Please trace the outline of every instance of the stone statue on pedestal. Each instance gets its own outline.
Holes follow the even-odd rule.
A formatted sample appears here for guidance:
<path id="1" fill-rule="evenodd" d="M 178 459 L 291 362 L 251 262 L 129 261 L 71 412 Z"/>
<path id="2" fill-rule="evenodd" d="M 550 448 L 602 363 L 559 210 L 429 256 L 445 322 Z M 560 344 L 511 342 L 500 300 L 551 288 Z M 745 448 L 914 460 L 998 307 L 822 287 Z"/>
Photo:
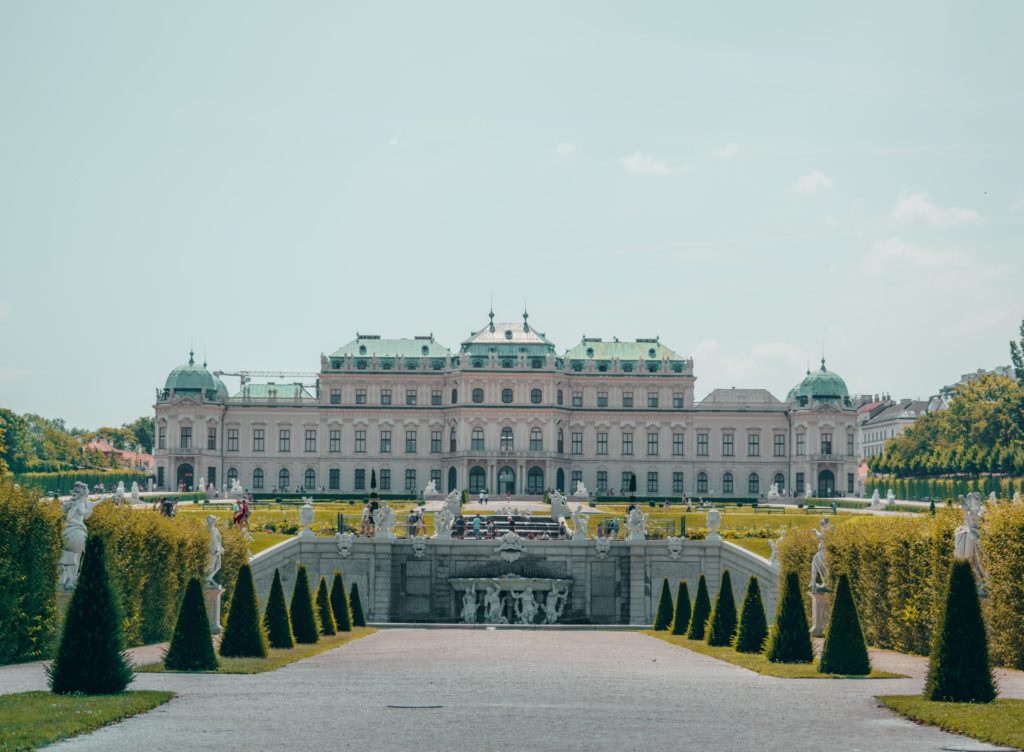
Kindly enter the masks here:
<path id="1" fill-rule="evenodd" d="M 79 562 L 86 543 L 87 533 L 85 522 L 91 515 L 95 507 L 110 497 L 102 497 L 96 501 L 89 501 L 88 496 L 88 487 L 83 482 L 76 482 L 70 499 L 61 502 L 65 516 L 63 532 L 64 545 L 60 563 L 60 588 L 66 591 L 73 590 L 78 576 Z"/>
<path id="2" fill-rule="evenodd" d="M 716 508 L 713 507 L 707 511 L 707 524 L 709 531 L 707 538 L 707 540 L 722 540 L 718 532 L 721 522 L 721 512 Z"/>
<path id="3" fill-rule="evenodd" d="M 374 538 L 394 539 L 396 537 L 393 528 L 397 517 L 386 501 L 381 501 L 379 507 L 373 512 L 374 528 Z"/>
<path id="4" fill-rule="evenodd" d="M 553 624 L 559 619 L 564 609 L 567 600 L 569 589 L 568 585 L 563 585 L 553 584 L 544 601 L 544 623 Z"/>
<path id="5" fill-rule="evenodd" d="M 484 599 L 485 619 L 486 623 L 493 624 L 506 624 L 508 621 L 503 612 L 504 611 L 500 596 L 500 589 L 496 586 L 489 586 L 485 592 Z"/>
<path id="6" fill-rule="evenodd" d="M 303 527 L 299 534 L 301 536 L 306 537 L 315 535 L 311 528 L 315 520 L 315 510 L 310 496 L 302 498 L 303 504 L 299 512 L 299 520 Z"/>
<path id="7" fill-rule="evenodd" d="M 112 499 L 113 503 L 118 504 L 123 503 L 125 496 L 125 486 L 123 480 L 118 482 L 117 486 L 113 494 Z"/>
<path id="8" fill-rule="evenodd" d="M 625 522 L 628 532 L 628 540 L 633 541 L 641 541 L 646 539 L 646 533 L 647 515 L 638 507 L 634 507 L 627 516 Z"/>
<path id="9" fill-rule="evenodd" d="M 133 481 L 131 488 L 131 499 L 133 503 L 139 503 L 140 499 L 140 490 L 139 485 L 137 481 Z"/>
<path id="10" fill-rule="evenodd" d="M 573 534 L 572 538 L 573 542 L 585 542 L 587 537 L 588 521 L 588 516 L 584 513 L 582 505 L 578 505 L 572 513 Z"/>
<path id="11" fill-rule="evenodd" d="M 432 478 L 428 483 L 423 490 L 423 498 L 425 499 L 429 497 L 435 497 L 439 495 L 437 490 L 435 481 Z"/>
<path id="12" fill-rule="evenodd" d="M 528 587 L 519 593 L 511 593 L 511 597 L 515 600 L 515 604 L 514 609 L 517 623 L 528 624 L 533 624 L 538 612 L 538 608 L 533 593 L 532 588 Z"/>
<path id="13" fill-rule="evenodd" d="M 221 569 L 224 549 L 222 543 L 222 536 L 216 526 L 217 517 L 209 514 L 206 518 L 206 526 L 210 536 L 205 573 L 206 582 L 205 587 L 210 589 L 219 588 L 219 584 L 214 581 L 214 577 Z"/>
<path id="14" fill-rule="evenodd" d="M 810 498 L 813 493 L 811 485 L 809 483 L 805 483 L 804 496 L 806 498 Z"/>
<path id="15" fill-rule="evenodd" d="M 984 593 L 987 576 L 982 564 L 979 529 L 982 513 L 980 495 L 976 492 L 968 495 L 966 499 L 961 500 L 964 517 L 964 523 L 954 531 L 954 559 L 970 562 L 980 589 Z"/>
<path id="16" fill-rule="evenodd" d="M 779 490 L 777 483 L 773 483 L 770 487 L 767 497 L 768 500 L 774 500 L 780 498 Z"/>
<path id="17" fill-rule="evenodd" d="M 778 549 L 786 533 L 786 529 L 782 528 L 777 539 L 769 540 L 769 544 L 771 548 L 771 555 L 769 563 L 773 568 L 778 569 L 780 566 L 780 560 L 778 554 Z"/>
<path id="18" fill-rule="evenodd" d="M 462 622 L 468 624 L 472 624 L 477 622 L 477 613 L 478 609 L 477 600 L 476 589 L 475 585 L 470 587 L 464 592 L 461 613 Z"/>
<path id="19" fill-rule="evenodd" d="M 589 499 L 590 494 L 584 483 L 581 480 L 577 482 L 576 488 L 573 493 L 573 496 L 577 498 L 582 498 Z"/>
<path id="20" fill-rule="evenodd" d="M 812 592 L 827 592 L 829 575 L 826 559 L 825 542 L 825 533 L 827 532 L 828 522 L 823 519 L 820 531 L 814 528 L 813 532 L 818 539 L 818 548 L 812 559 L 810 585 Z"/>

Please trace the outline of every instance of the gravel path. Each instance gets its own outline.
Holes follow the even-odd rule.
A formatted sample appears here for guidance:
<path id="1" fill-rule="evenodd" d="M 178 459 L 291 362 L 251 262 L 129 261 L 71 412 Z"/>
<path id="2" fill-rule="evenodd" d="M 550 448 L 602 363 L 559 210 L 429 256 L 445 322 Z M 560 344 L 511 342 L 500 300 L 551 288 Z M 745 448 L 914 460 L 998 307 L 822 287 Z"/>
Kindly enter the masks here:
<path id="1" fill-rule="evenodd" d="M 473 750 L 558 750 L 748 750 L 790 752 L 824 747 L 830 750 L 990 750 L 994 747 L 902 720 L 875 705 L 873 694 L 918 692 L 921 680 L 784 680 L 762 676 L 637 633 L 386 629 L 350 644 L 269 673 L 250 676 L 138 675 L 136 689 L 173 689 L 180 697 L 142 716 L 51 747 L 62 750 L 240 750 L 289 748 L 299 750 Z"/>

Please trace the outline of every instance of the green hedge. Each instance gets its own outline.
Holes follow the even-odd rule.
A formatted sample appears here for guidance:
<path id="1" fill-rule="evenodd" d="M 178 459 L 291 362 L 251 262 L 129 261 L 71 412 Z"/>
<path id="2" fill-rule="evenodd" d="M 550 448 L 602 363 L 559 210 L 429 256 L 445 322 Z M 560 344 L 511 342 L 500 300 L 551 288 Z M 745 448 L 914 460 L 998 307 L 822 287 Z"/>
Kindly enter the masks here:
<path id="1" fill-rule="evenodd" d="M 14 478 L 17 483 L 35 488 L 47 494 L 57 492 L 63 495 L 70 494 L 76 481 L 88 484 L 91 493 L 95 485 L 102 483 L 109 492 L 115 489 L 119 481 L 123 481 L 126 489 L 130 489 L 132 481 L 137 481 L 141 489 L 145 488 L 149 475 L 142 471 L 120 470 L 110 471 L 75 471 L 15 474 Z"/>
<path id="2" fill-rule="evenodd" d="M 985 602 L 990 629 L 990 651 L 993 661 L 998 665 L 1024 669 L 1024 574 L 1024 505 L 1002 503 L 997 505 L 989 505 L 983 518 L 982 539 L 984 562 L 987 571 L 989 596 Z"/>
<path id="3" fill-rule="evenodd" d="M 36 494 L 26 488 L 18 488 L 9 480 L 0 480 L 0 636 L 0 664 L 41 658 L 49 654 L 56 626 L 56 607 L 55 600 L 58 565 L 62 548 L 62 510 L 58 502 L 38 502 Z"/>
<path id="4" fill-rule="evenodd" d="M 890 475 L 873 475 L 865 479 L 865 494 L 870 497 L 876 489 L 884 500 L 890 487 L 898 499 L 922 501 L 935 498 L 940 501 L 954 499 L 972 492 L 978 492 L 986 497 L 994 491 L 1000 499 L 1011 499 L 1016 491 L 1024 492 L 1024 479 L 1004 477 L 995 475 L 983 475 L 976 477 L 944 478 L 903 478 Z"/>

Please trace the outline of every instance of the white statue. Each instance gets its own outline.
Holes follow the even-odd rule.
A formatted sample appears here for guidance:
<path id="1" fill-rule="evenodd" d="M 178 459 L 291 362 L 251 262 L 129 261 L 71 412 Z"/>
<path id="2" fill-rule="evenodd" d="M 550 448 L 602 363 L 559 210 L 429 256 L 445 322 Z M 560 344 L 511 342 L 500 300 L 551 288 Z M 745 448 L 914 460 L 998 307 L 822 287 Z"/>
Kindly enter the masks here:
<path id="1" fill-rule="evenodd" d="M 818 540 L 818 548 L 812 559 L 810 585 L 812 592 L 828 592 L 828 581 L 829 577 L 826 559 L 825 544 L 825 533 L 827 532 L 828 524 L 827 520 L 822 519 L 821 529 L 814 529 L 813 531 Z"/>
<path id="2" fill-rule="evenodd" d="M 780 495 L 777 483 L 773 483 L 770 487 L 767 497 L 770 500 L 774 500 L 780 498 Z"/>
<path id="3" fill-rule="evenodd" d="M 881 502 L 880 493 L 877 487 L 873 492 L 871 499 L 871 504 L 869 505 L 869 509 L 874 510 L 879 510 L 884 508 Z"/>
<path id="4" fill-rule="evenodd" d="M 478 608 L 477 601 L 476 587 L 474 584 L 464 592 L 461 613 L 462 622 L 468 624 L 472 624 L 477 622 L 477 616 Z"/>
<path id="5" fill-rule="evenodd" d="M 386 501 L 381 501 L 379 507 L 373 512 L 374 530 L 374 538 L 395 539 L 395 534 L 393 528 L 397 517 Z"/>
<path id="6" fill-rule="evenodd" d="M 769 563 L 774 569 L 778 569 L 781 565 L 778 553 L 778 549 L 784 538 L 786 533 L 786 529 L 782 528 L 777 539 L 768 541 L 772 551 Z"/>
<path id="7" fill-rule="evenodd" d="M 299 518 L 300 522 L 303 527 L 299 534 L 302 538 L 315 535 L 311 528 L 315 520 L 315 512 L 311 496 L 302 498 L 303 504 L 299 512 Z"/>
<path id="8" fill-rule="evenodd" d="M 86 544 L 87 532 L 85 522 L 91 515 L 95 507 L 110 497 L 102 497 L 96 501 L 89 501 L 87 484 L 76 482 L 70 499 L 62 501 L 62 507 L 65 515 L 63 533 L 64 544 L 60 564 L 60 587 L 66 591 L 72 590 L 77 580 L 80 558 Z"/>
<path id="9" fill-rule="evenodd" d="M 964 523 L 954 531 L 954 559 L 970 562 L 980 589 L 984 592 L 984 586 L 987 576 L 982 564 L 979 536 L 979 530 L 982 513 L 980 494 L 975 492 L 968 495 L 966 499 L 960 500 L 964 515 Z"/>
<path id="10" fill-rule="evenodd" d="M 565 496 L 556 489 L 551 492 L 549 496 L 551 504 L 551 519 L 557 521 L 564 518 L 569 518 L 571 515 L 569 507 Z"/>
<path id="11" fill-rule="evenodd" d="M 638 507 L 634 507 L 626 517 L 625 522 L 628 532 L 627 539 L 631 541 L 641 541 L 646 539 L 646 533 L 647 515 Z"/>
<path id="12" fill-rule="evenodd" d="M 573 492 L 573 496 L 579 498 L 589 498 L 590 495 L 588 490 L 582 481 L 582 480 L 577 481 L 576 490 Z"/>
<path id="13" fill-rule="evenodd" d="M 721 537 L 718 532 L 721 522 L 721 513 L 717 508 L 713 507 L 707 511 L 707 524 L 709 531 L 707 539 L 713 541 L 721 540 Z"/>
<path id="14" fill-rule="evenodd" d="M 153 492 L 155 487 L 155 482 L 153 478 L 149 478 L 147 481 L 147 489 L 149 492 Z"/>
<path id="15" fill-rule="evenodd" d="M 500 589 L 495 585 L 490 585 L 485 591 L 484 599 L 485 621 L 490 624 L 506 624 L 508 621 L 503 612 L 504 611 L 500 596 Z"/>
<path id="16" fill-rule="evenodd" d="M 609 537 L 598 537 L 594 539 L 595 543 L 596 552 L 599 559 L 603 559 L 607 557 L 611 547 L 611 543 L 612 539 Z"/>
<path id="17" fill-rule="evenodd" d="M 131 498 L 133 503 L 140 503 L 140 489 L 139 485 L 137 481 L 133 481 L 131 488 Z"/>
<path id="18" fill-rule="evenodd" d="M 213 515 L 206 516 L 206 526 L 210 536 L 205 574 L 206 582 L 206 588 L 211 589 L 219 588 L 219 585 L 214 581 L 214 577 L 221 569 L 224 550 L 222 543 L 222 536 L 216 526 L 217 518 Z"/>
<path id="19" fill-rule="evenodd" d="M 587 538 L 588 526 L 588 519 L 586 514 L 584 513 L 582 505 L 578 505 L 572 514 L 573 533 L 572 542 L 585 542 Z"/>
<path id="20" fill-rule="evenodd" d="M 805 487 L 804 494 L 805 498 L 810 498 L 812 495 L 812 488 L 810 484 L 806 482 Z"/>
<path id="21" fill-rule="evenodd" d="M 338 532 L 336 535 L 336 542 L 339 555 L 343 558 L 347 558 L 351 555 L 353 543 L 355 538 L 355 534 L 351 532 Z"/>
<path id="22" fill-rule="evenodd" d="M 240 499 L 243 494 L 243 490 L 239 480 L 236 478 L 232 480 L 231 494 L 232 498 L 236 499 Z"/>
<path id="23" fill-rule="evenodd" d="M 569 589 L 568 585 L 560 585 L 552 583 L 552 588 L 548 593 L 545 599 L 544 606 L 544 623 L 553 624 L 559 619 L 564 609 L 567 600 Z"/>
<path id="24" fill-rule="evenodd" d="M 455 517 L 447 507 L 443 507 L 439 512 L 435 513 L 434 517 L 435 531 L 435 538 L 443 540 L 450 540 L 452 527 Z"/>
<path id="25" fill-rule="evenodd" d="M 423 498 L 439 496 L 439 494 L 437 490 L 435 481 L 432 478 L 425 487 L 423 491 Z"/>
<path id="26" fill-rule="evenodd" d="M 889 488 L 887 494 L 886 500 L 888 505 L 889 504 L 895 503 L 896 499 L 893 489 Z"/>
<path id="27" fill-rule="evenodd" d="M 677 560 L 680 558 L 683 547 L 683 537 L 668 536 L 666 540 L 670 559 Z"/>
<path id="28" fill-rule="evenodd" d="M 993 490 L 989 495 L 988 500 L 989 503 L 997 503 L 998 499 L 996 494 Z"/>
<path id="29" fill-rule="evenodd" d="M 113 494 L 112 500 L 114 504 L 119 504 L 123 502 L 125 497 L 125 486 L 123 480 L 118 482 L 117 486 Z"/>
<path id="30" fill-rule="evenodd" d="M 196 484 L 196 490 L 200 493 L 205 493 L 206 489 L 206 481 L 204 477 L 200 476 Z"/>
<path id="31" fill-rule="evenodd" d="M 1013 503 L 1018 504 L 1024 503 L 1024 499 L 1022 499 L 1021 492 L 1018 490 L 1014 492 L 1012 499 Z"/>
<path id="32" fill-rule="evenodd" d="M 529 625 L 534 623 L 536 617 L 538 612 L 538 607 L 534 598 L 533 592 L 531 587 L 527 587 L 520 593 L 510 593 L 515 602 L 514 609 L 517 623 L 525 624 Z"/>

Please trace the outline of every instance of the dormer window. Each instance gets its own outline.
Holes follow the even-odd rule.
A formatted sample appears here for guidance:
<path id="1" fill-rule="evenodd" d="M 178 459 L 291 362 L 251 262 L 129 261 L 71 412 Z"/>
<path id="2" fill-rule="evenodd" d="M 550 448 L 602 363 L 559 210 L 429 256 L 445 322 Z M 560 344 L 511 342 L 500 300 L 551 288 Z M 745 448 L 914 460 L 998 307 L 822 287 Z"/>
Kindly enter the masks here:
<path id="1" fill-rule="evenodd" d="M 589 347 L 586 350 L 586 354 L 589 358 L 594 356 L 594 352 L 593 348 Z"/>
<path id="2" fill-rule="evenodd" d="M 359 348 L 359 353 L 360 355 L 364 355 L 367 353 L 367 349 L 365 345 L 360 345 Z"/>
<path id="3" fill-rule="evenodd" d="M 648 356 L 651 358 L 655 358 L 657 354 L 655 349 L 651 347 L 648 351 Z"/>
<path id="4" fill-rule="evenodd" d="M 423 356 L 427 356 L 429 352 L 429 347 L 425 345 L 421 347 L 421 352 Z"/>
<path id="5" fill-rule="evenodd" d="M 513 336 L 513 332 L 509 329 L 510 330 L 505 330 L 505 338 L 509 340 L 511 340 Z"/>

